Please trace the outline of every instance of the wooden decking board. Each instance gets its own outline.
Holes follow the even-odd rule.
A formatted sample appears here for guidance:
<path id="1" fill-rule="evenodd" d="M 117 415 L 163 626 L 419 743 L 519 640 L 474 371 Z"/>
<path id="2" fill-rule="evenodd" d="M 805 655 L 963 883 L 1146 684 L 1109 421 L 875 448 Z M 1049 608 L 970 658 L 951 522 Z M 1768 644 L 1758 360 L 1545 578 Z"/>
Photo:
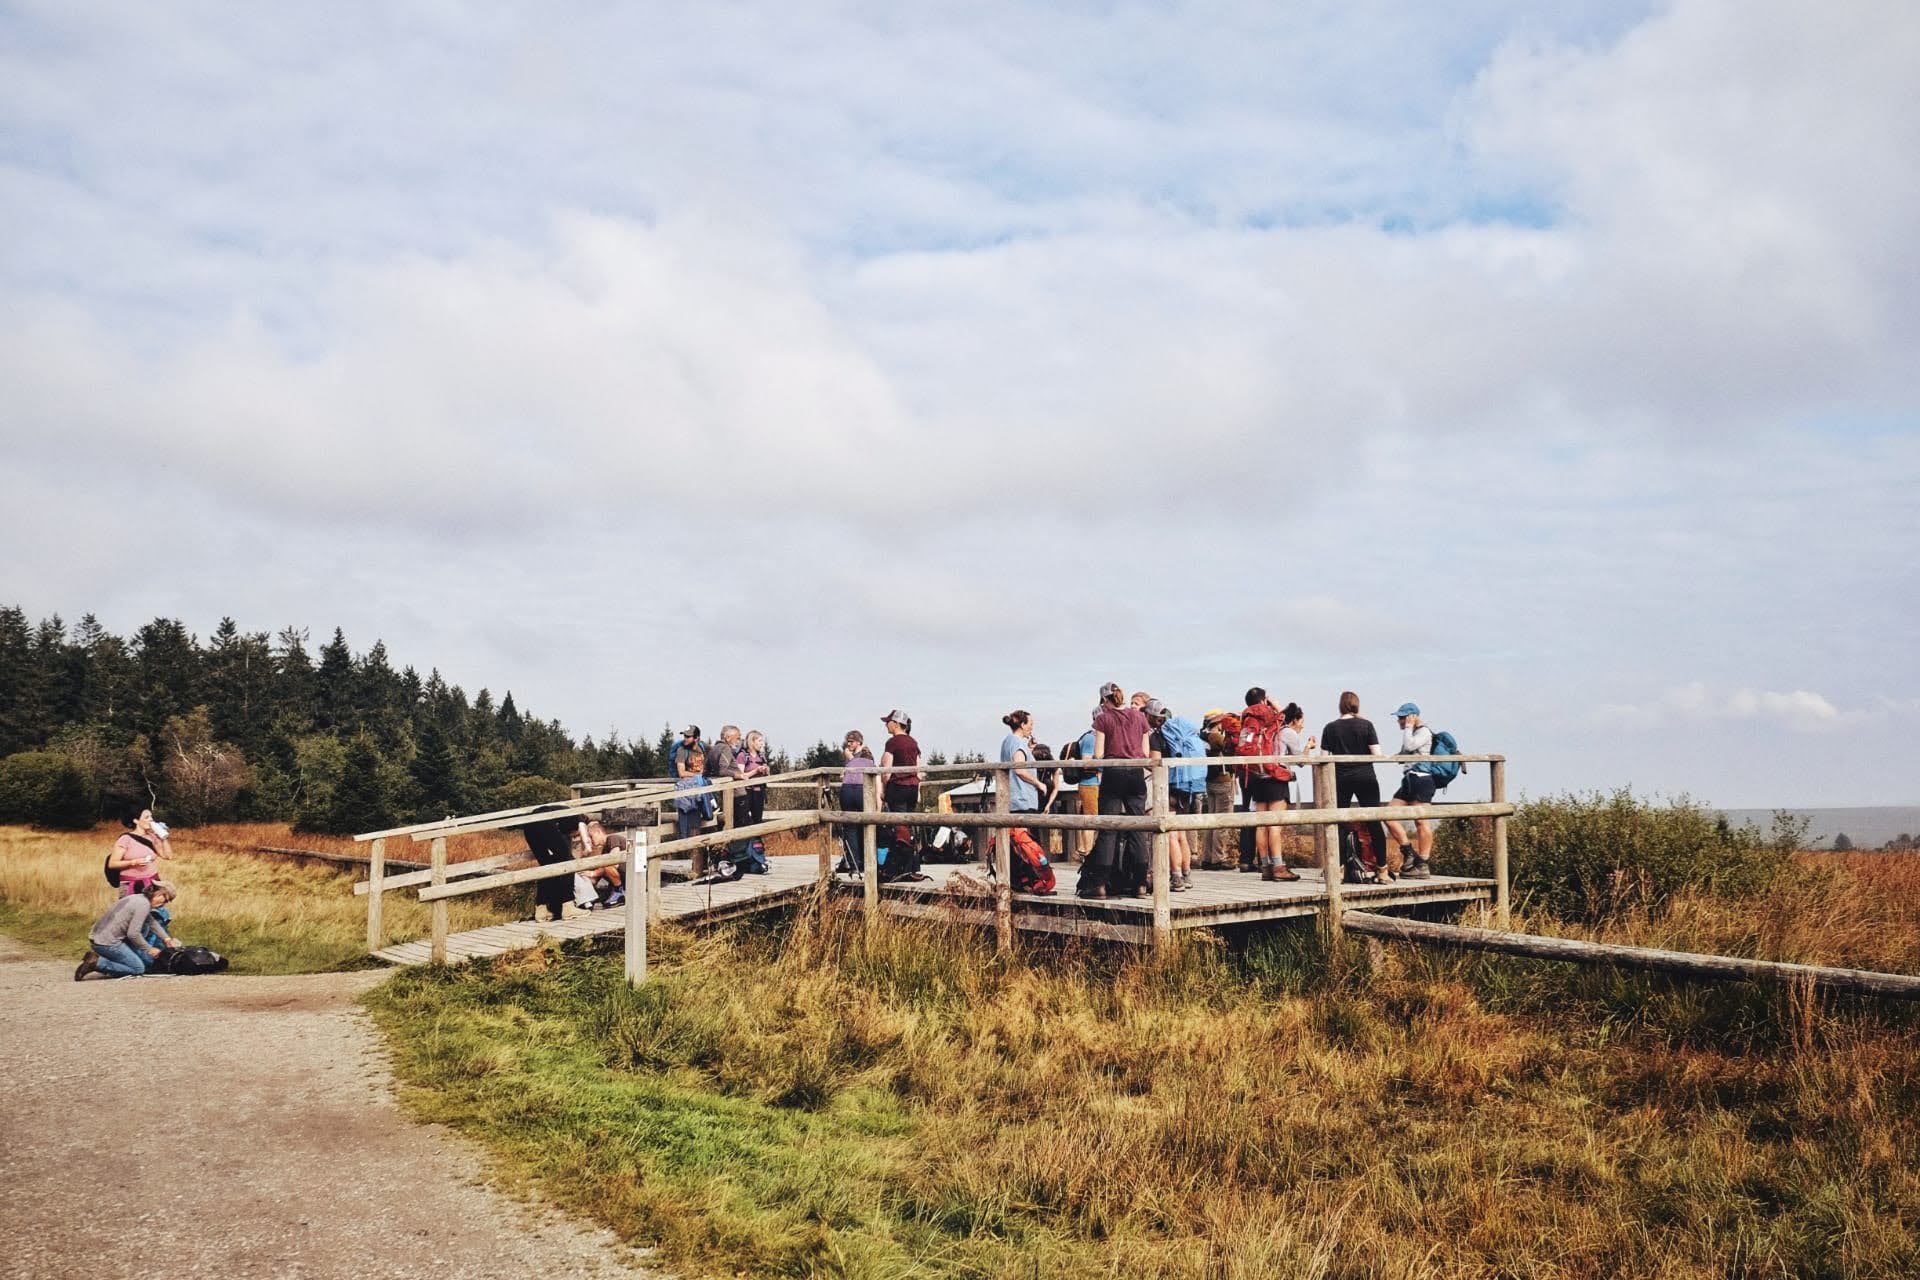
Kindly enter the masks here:
<path id="1" fill-rule="evenodd" d="M 1185 929 L 1313 916 L 1325 908 L 1326 897 L 1320 871 L 1302 868 L 1298 882 L 1264 882 L 1256 875 L 1227 871 L 1194 871 L 1192 889 L 1170 897 L 1171 927 Z M 659 896 L 660 919 L 680 923 L 716 922 L 793 903 L 813 892 L 819 871 L 815 855 L 772 858 L 769 874 L 721 884 L 690 884 L 690 864 L 684 860 L 664 861 Z M 1128 943 L 1152 940 L 1152 898 L 1083 900 L 1073 896 L 1078 866 L 1058 867 L 1060 886 L 1055 895 L 1013 894 L 1016 927 L 1024 931 L 1084 936 Z M 617 909 L 590 913 L 553 923 L 516 921 L 453 934 L 448 939 L 448 960 L 461 961 L 534 947 L 547 940 L 622 934 L 626 912 Z M 988 883 L 980 864 L 927 865 L 928 882 L 882 886 L 883 911 L 914 918 L 936 917 L 983 925 L 992 921 L 992 897 L 949 890 L 948 881 L 957 871 Z M 1394 907 L 1436 902 L 1470 904 L 1490 900 L 1494 885 L 1490 880 L 1437 876 L 1427 880 L 1342 887 L 1343 903 L 1356 908 Z M 395 944 L 376 953 L 377 958 L 397 966 L 429 963 L 431 944 L 420 940 Z M 834 876 L 834 892 L 860 900 L 862 886 L 858 876 Z"/>

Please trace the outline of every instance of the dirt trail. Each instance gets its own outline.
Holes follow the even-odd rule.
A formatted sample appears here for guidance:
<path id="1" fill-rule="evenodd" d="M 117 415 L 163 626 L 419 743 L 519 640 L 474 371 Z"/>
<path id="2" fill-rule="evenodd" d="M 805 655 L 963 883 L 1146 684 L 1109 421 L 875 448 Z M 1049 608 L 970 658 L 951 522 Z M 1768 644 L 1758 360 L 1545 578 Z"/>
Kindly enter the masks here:
<path id="1" fill-rule="evenodd" d="M 72 965 L 52 962 L 0 936 L 0 1204 L 7 1214 L 0 1277 L 250 1280 L 255 1277 L 597 1277 L 607 1280 L 655 1274 L 623 1264 L 615 1238 L 477 1185 L 478 1149 L 441 1129 L 412 1124 L 397 1109 L 372 1027 L 353 1001 L 383 975 L 366 973 L 269 978 L 223 976 L 72 982 Z"/>

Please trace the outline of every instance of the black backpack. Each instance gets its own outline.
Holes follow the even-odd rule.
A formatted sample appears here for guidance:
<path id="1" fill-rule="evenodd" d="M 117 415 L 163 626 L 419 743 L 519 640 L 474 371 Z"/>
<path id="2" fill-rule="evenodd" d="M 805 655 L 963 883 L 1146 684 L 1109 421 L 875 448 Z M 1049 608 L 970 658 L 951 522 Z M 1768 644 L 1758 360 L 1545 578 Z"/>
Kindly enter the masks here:
<path id="1" fill-rule="evenodd" d="M 1097 775 L 1097 770 L 1069 767 L 1062 770 L 1063 782 L 1068 785 L 1078 786 L 1092 780 Z M 1084 760 L 1084 756 L 1081 744 L 1083 739 L 1077 738 L 1062 748 L 1059 758 L 1063 760 Z"/>
<path id="2" fill-rule="evenodd" d="M 153 965 L 154 970 L 166 974 L 186 976 L 209 974 L 226 971 L 230 965 L 228 959 L 206 947 L 198 946 L 164 949 Z"/>

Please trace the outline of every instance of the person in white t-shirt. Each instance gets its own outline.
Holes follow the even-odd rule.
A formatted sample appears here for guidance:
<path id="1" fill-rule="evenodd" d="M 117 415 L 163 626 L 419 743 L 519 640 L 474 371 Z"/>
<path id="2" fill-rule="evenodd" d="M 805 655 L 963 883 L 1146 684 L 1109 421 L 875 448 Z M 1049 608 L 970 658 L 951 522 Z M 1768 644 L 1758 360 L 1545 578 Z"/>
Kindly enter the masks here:
<path id="1" fill-rule="evenodd" d="M 1410 845 L 1404 823 L 1390 821 L 1384 824 L 1392 838 L 1401 862 L 1399 874 L 1402 878 L 1422 879 L 1431 877 L 1430 861 L 1433 843 L 1433 825 L 1430 819 L 1415 820 L 1413 838 Z M 1406 701 L 1394 712 L 1403 734 L 1398 754 L 1405 756 L 1422 756 L 1431 754 L 1433 733 L 1422 721 L 1419 706 Z M 1416 763 L 1404 766 L 1402 783 L 1389 802 L 1391 807 L 1430 805 L 1437 789 L 1437 779 L 1425 768 Z"/>

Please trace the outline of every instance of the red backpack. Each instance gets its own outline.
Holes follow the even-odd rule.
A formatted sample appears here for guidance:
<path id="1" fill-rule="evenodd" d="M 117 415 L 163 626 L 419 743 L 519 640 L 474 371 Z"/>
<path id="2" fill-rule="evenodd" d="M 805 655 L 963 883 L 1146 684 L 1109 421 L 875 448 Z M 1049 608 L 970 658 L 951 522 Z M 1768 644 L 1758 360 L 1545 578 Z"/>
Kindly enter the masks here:
<path id="1" fill-rule="evenodd" d="M 1025 829 L 1016 828 L 1011 831 L 1010 850 L 1010 877 L 1012 889 L 1016 892 L 1040 894 L 1052 894 L 1056 887 L 1056 875 L 1042 848 Z"/>
<path id="2" fill-rule="evenodd" d="M 1282 754 L 1280 738 L 1282 723 L 1276 710 L 1265 703 L 1246 708 L 1241 717 L 1241 726 L 1235 753 L 1240 756 L 1277 756 Z M 1294 775 L 1287 766 L 1275 763 L 1241 766 L 1242 780 L 1248 782 L 1260 777 L 1289 782 Z"/>

